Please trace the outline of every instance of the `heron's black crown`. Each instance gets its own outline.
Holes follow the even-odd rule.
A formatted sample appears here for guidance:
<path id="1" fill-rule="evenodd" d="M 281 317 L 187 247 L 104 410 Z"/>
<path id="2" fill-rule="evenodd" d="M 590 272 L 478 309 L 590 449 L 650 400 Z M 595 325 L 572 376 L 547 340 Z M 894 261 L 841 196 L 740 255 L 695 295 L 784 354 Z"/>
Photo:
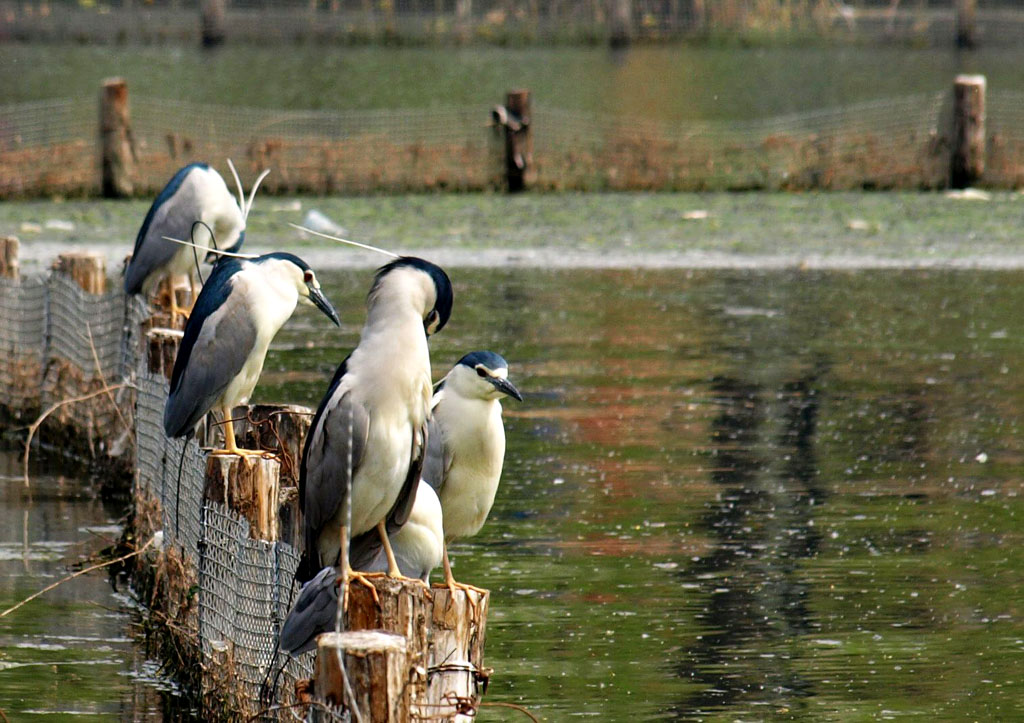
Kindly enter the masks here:
<path id="1" fill-rule="evenodd" d="M 475 351 L 467 354 L 456 363 L 474 369 L 479 365 L 483 365 L 486 369 L 493 371 L 500 369 L 508 369 L 508 362 L 500 355 L 491 351 Z"/>
<path id="2" fill-rule="evenodd" d="M 428 261 L 417 257 L 402 256 L 378 269 L 371 290 L 371 295 L 384 276 L 396 269 L 404 267 L 414 268 L 427 274 L 431 277 L 435 288 L 435 303 L 433 311 L 438 313 L 438 321 L 433 333 L 440 331 L 445 325 L 450 317 L 453 305 L 453 290 L 449 277 L 442 268 Z"/>

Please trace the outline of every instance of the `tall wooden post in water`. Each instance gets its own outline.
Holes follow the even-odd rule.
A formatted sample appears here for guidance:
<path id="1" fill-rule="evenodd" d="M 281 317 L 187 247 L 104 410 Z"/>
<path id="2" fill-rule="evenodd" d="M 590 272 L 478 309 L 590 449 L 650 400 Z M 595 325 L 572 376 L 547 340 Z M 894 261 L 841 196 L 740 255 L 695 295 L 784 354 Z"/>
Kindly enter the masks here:
<path id="1" fill-rule="evenodd" d="M 526 173 L 532 162 L 532 136 L 530 130 L 531 103 L 529 90 L 515 90 L 507 93 L 504 123 L 505 129 L 506 169 L 507 184 L 509 192 L 520 192 L 526 188 Z"/>
<path id="2" fill-rule="evenodd" d="M 956 36 L 955 40 L 957 48 L 972 49 L 976 46 L 976 14 L 977 0 L 954 0 L 954 5 L 956 28 Z"/>
<path id="3" fill-rule="evenodd" d="M 977 182 L 983 175 L 985 168 L 986 142 L 986 112 L 985 108 L 986 78 L 982 75 L 960 75 L 955 78 L 954 89 L 953 149 L 951 168 L 950 185 L 954 188 L 965 188 Z"/>
<path id="4" fill-rule="evenodd" d="M 201 40 L 203 47 L 210 48 L 217 46 L 224 42 L 226 35 L 226 19 L 225 0 L 200 0 L 199 6 L 200 10 Z"/>
<path id="5" fill-rule="evenodd" d="M 132 178 L 134 171 L 133 166 L 134 154 L 130 121 L 127 84 L 123 78 L 111 78 L 103 81 L 100 98 L 101 170 L 101 180 L 102 196 L 109 198 L 129 196 L 133 190 Z"/>

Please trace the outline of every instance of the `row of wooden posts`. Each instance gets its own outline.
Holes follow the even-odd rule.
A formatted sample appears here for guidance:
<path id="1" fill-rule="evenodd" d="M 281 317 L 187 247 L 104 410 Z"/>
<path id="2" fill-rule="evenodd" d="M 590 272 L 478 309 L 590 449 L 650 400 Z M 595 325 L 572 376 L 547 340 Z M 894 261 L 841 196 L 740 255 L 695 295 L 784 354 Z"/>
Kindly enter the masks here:
<path id="1" fill-rule="evenodd" d="M 107 198 L 131 197 L 135 189 L 136 147 L 131 121 L 128 86 L 124 78 L 105 79 L 101 86 L 100 100 L 101 194 Z M 492 124 L 503 131 L 505 139 L 505 177 L 508 190 L 514 192 L 525 190 L 527 177 L 532 164 L 533 145 L 531 131 L 530 90 L 520 89 L 507 92 L 505 105 L 496 105 L 492 110 Z"/>
<path id="2" fill-rule="evenodd" d="M 986 152 L 986 78 L 980 75 L 957 75 L 953 83 L 954 107 L 949 185 L 953 188 L 966 188 L 984 180 Z M 133 194 L 135 187 L 135 145 L 131 123 L 128 88 L 124 79 L 114 78 L 103 81 L 100 104 L 100 123 L 102 170 L 101 188 L 104 197 L 125 197 Z M 491 114 L 492 124 L 504 133 L 505 179 L 508 192 L 526 191 L 534 172 L 531 97 L 529 89 L 508 91 L 504 104 L 494 105 Z"/>
<path id="3" fill-rule="evenodd" d="M 490 672 L 482 664 L 489 594 L 437 586 L 429 590 L 419 582 L 377 576 L 371 578 L 379 603 L 367 587 L 353 585 L 343 633 L 324 634 L 319 638 L 314 678 L 297 685 L 297 697 L 324 720 L 333 720 L 331 708 L 358 706 L 363 723 L 405 723 L 412 720 L 451 720 L 475 712 Z M 297 464 L 312 415 L 311 409 L 296 405 L 249 405 L 234 409 L 236 437 L 240 447 L 264 449 L 274 454 L 268 457 L 208 456 L 203 501 L 224 504 L 248 521 L 251 538 L 295 545 L 301 537 L 301 520 L 297 497 Z M 169 377 L 182 331 L 161 326 L 170 316 L 159 311 L 143 323 L 148 371 Z M 71 252 L 60 255 L 52 264 L 53 271 L 68 275 L 89 295 L 107 292 L 106 260 L 100 253 Z M 19 240 L 4 236 L 0 240 L 0 275 L 17 280 Z M 216 432 L 208 427 L 205 441 L 212 446 Z M 153 500 L 134 500 L 137 505 L 159 504 Z M 138 530 L 150 536 L 155 530 Z"/>

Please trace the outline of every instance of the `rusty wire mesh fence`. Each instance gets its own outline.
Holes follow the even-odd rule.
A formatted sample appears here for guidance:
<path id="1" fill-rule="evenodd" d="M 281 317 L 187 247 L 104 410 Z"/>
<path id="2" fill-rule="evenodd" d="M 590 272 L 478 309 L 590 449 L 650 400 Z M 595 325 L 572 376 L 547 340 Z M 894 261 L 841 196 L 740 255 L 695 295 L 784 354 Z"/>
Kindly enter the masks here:
<path id="1" fill-rule="evenodd" d="M 247 521 L 232 509 L 205 499 L 206 458 L 195 442 L 167 439 L 162 422 L 168 384 L 164 375 L 150 373 L 139 338 L 148 312 L 139 298 L 126 299 L 119 286 L 104 294 L 87 294 L 70 277 L 55 272 L 44 278 L 0 279 L 0 406 L 7 417 L 29 422 L 52 403 L 94 390 L 90 404 L 70 404 L 56 413 L 75 436 L 92 442 L 91 454 L 127 457 L 136 470 L 132 497 L 138 518 L 148 516 L 148 534 L 161 530 L 163 556 L 147 558 L 155 582 L 148 594 L 165 593 L 162 613 L 174 627 L 189 629 L 205 671 L 212 671 L 203 692 L 208 701 L 228 701 L 227 708 L 251 717 L 261 711 L 260 694 L 268 673 L 285 663 L 285 656 L 275 655 L 278 631 L 297 590 L 293 579 L 300 555 L 290 544 L 252 539 Z M 278 693 L 288 699 L 296 679 L 311 677 L 313 652 L 290 660 L 276 681 Z M 169 559 L 178 567 L 177 585 L 167 581 L 176 576 Z"/>
<path id="2" fill-rule="evenodd" d="M 544 190 L 932 189 L 947 186 L 952 145 L 951 93 L 938 91 L 747 122 L 678 122 L 582 113 L 535 102 L 531 126 L 534 147 L 530 186 Z M 287 111 L 207 105 L 134 96 L 131 109 L 136 195 L 155 194 L 179 167 L 194 160 L 221 163 L 229 156 L 251 176 L 268 167 L 273 170 L 264 187 L 274 193 L 347 193 L 498 189 L 503 186 L 504 132 L 490 125 L 490 109 L 469 107 L 358 111 Z M 0 197 L 98 193 L 100 183 L 96 102 L 76 100 L 0 106 Z M 986 172 L 980 185 L 1013 188 L 1024 182 L 1024 92 L 989 90 Z"/>

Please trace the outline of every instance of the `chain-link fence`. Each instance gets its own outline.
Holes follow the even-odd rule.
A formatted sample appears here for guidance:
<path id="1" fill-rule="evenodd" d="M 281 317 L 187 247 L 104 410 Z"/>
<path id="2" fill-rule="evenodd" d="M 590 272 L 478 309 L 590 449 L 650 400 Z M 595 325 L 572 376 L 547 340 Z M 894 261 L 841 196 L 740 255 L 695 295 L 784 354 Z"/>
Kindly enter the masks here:
<path id="1" fill-rule="evenodd" d="M 162 554 L 149 559 L 156 590 L 170 591 L 169 600 L 154 601 L 173 625 L 188 626 L 182 635 L 195 643 L 206 672 L 204 698 L 246 715 L 255 715 L 272 700 L 260 692 L 266 680 L 287 698 L 296 679 L 311 677 L 313 653 L 288 661 L 282 676 L 274 677 L 285 656 L 275 656 L 279 629 L 295 594 L 294 574 L 300 555 L 290 544 L 251 539 L 248 521 L 224 505 L 204 500 L 206 458 L 195 442 L 167 439 L 161 422 L 168 388 L 166 377 L 149 373 L 139 337 L 148 310 L 139 299 L 126 299 L 120 288 L 103 294 L 86 294 L 70 277 L 55 272 L 47 278 L 0 279 L 0 406 L 11 416 L 30 421 L 49 405 L 79 397 L 50 416 L 61 416 L 61 435 L 88 440 L 94 453 L 119 456 L 136 470 L 132 497 L 138 516 L 148 509 L 147 534 L 162 530 Z M 182 585 L 167 584 L 173 572 L 167 560 L 174 560 Z M 185 612 L 173 619 L 167 608 Z"/>
<path id="2" fill-rule="evenodd" d="M 747 122 L 675 122 L 577 112 L 550 106 L 541 99 L 535 103 L 530 126 L 534 145 L 530 184 L 537 189 L 620 190 L 934 189 L 948 185 L 952 144 L 951 92 L 941 92 L 878 100 L 854 105 Z M 466 107 L 361 111 L 275 111 L 133 97 L 131 108 L 137 194 L 154 195 L 178 168 L 191 161 L 215 161 L 231 156 L 251 178 L 264 168 L 273 169 L 263 188 L 279 193 L 386 192 L 428 190 L 483 190 L 503 187 L 504 132 L 488 125 L 491 109 Z M 95 102 L 68 101 L 0 106 L 0 197 L 55 193 L 95 194 L 100 189 Z M 1013 188 L 1024 182 L 1024 93 L 989 89 L 986 170 L 979 186 Z"/>

